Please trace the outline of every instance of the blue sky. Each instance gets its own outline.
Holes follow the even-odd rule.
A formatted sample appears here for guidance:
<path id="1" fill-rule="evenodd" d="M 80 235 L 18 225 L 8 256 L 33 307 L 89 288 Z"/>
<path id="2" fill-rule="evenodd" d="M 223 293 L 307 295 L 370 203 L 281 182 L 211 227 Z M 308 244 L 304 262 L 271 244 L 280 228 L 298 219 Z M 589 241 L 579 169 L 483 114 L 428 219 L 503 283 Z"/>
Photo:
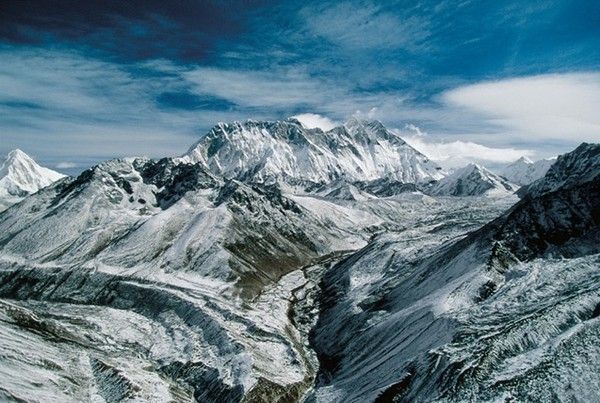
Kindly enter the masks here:
<path id="1" fill-rule="evenodd" d="M 583 141 L 600 141 L 600 3 L 593 1 L 353 1 L 342 2 L 202 1 L 94 1 L 7 1 L 0 3 L 0 154 L 19 147 L 46 165 L 72 174 L 107 158 L 137 155 L 156 157 L 178 155 L 218 122 L 243 119 L 277 119 L 300 115 L 307 124 L 327 126 L 341 122 L 353 114 L 380 120 L 440 163 L 450 167 L 474 159 L 492 166 L 526 155 L 534 159 L 564 153 Z"/>

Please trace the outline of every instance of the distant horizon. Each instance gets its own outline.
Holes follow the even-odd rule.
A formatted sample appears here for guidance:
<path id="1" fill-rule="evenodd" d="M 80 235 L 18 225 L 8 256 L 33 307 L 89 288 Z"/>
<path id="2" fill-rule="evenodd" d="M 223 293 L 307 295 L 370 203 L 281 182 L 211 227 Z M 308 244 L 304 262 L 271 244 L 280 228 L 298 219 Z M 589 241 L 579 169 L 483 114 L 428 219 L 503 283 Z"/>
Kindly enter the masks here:
<path id="1" fill-rule="evenodd" d="M 218 122 L 205 133 L 179 152 L 171 155 L 118 155 L 105 157 L 92 158 L 88 165 L 65 162 L 47 163 L 36 155 L 20 147 L 13 148 L 2 155 L 1 164 L 10 153 L 19 150 L 34 160 L 39 165 L 70 176 L 76 176 L 87 169 L 106 161 L 114 159 L 131 158 L 149 158 L 154 159 L 178 157 L 184 155 L 187 150 L 215 127 L 221 124 L 252 122 L 274 122 L 295 119 L 307 129 L 320 129 L 326 132 L 336 127 L 343 126 L 351 119 L 356 118 L 366 121 L 380 121 L 376 119 L 351 115 L 342 122 L 336 122 L 326 119 L 314 114 L 301 114 L 278 120 L 259 120 L 250 118 L 231 121 L 224 121 Z M 390 131 L 406 141 L 409 145 L 435 162 L 448 172 L 461 168 L 473 163 L 484 166 L 492 171 L 498 170 L 523 158 L 532 162 L 556 159 L 558 155 L 542 158 L 531 158 L 526 155 L 518 155 L 519 150 L 505 149 L 509 156 L 514 157 L 505 161 L 490 161 L 483 158 L 458 158 L 449 160 L 447 155 L 439 156 L 440 151 L 459 147 L 470 147 L 474 148 L 473 152 L 483 153 L 493 151 L 481 145 L 474 143 L 455 142 L 458 144 L 445 144 L 450 147 L 444 148 L 444 143 L 428 144 L 422 141 L 422 135 L 416 134 L 412 136 L 408 135 L 410 131 L 403 131 L 386 127 Z"/>

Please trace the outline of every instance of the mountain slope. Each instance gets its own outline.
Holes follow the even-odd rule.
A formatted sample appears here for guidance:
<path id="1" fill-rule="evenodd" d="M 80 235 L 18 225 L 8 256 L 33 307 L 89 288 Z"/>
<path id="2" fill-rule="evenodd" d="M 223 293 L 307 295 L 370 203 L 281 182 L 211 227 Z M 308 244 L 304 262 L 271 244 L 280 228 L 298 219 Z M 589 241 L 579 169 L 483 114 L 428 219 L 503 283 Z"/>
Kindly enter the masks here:
<path id="1" fill-rule="evenodd" d="M 521 157 L 521 158 L 505 167 L 499 171 L 499 174 L 514 183 L 520 186 L 527 185 L 543 177 L 555 161 L 554 159 L 544 159 L 533 162 L 525 157 Z"/>
<path id="2" fill-rule="evenodd" d="M 0 212 L 18 202 L 28 195 L 34 193 L 43 188 L 64 177 L 64 175 L 44 167 L 39 166 L 37 163 L 21 150 L 16 149 L 10 152 L 5 160 L 0 166 Z"/>
<path id="3" fill-rule="evenodd" d="M 109 161 L 42 190 L 0 215 L 0 347 L 8 353 L 0 358 L 0 367 L 11 369 L 1 377 L 2 393 L 11 393 L 14 398 L 54 396 L 59 400 L 92 400 L 97 394 L 109 400 L 116 395 L 140 400 L 236 401 L 270 399 L 297 400 L 311 384 L 317 362 L 308 346 L 307 335 L 293 319 L 293 302 L 304 298 L 292 293 L 315 284 L 303 274 L 308 266 L 322 271 L 333 258 L 365 245 L 382 220 L 373 215 L 306 196 L 298 202 L 281 192 L 277 185 L 256 185 L 216 177 L 200 165 L 170 160 L 124 159 Z M 23 346 L 37 352 L 25 360 L 21 359 Z M 50 380 L 41 386 L 34 379 L 41 379 Z M 305 206 L 319 205 L 315 212 Z"/>
<path id="4" fill-rule="evenodd" d="M 446 196 L 468 196 L 491 195 L 505 195 L 514 193 L 519 187 L 509 182 L 479 165 L 475 164 L 470 164 L 465 167 L 459 169 L 450 175 L 442 179 L 431 187 L 430 192 L 435 195 Z"/>
<path id="5" fill-rule="evenodd" d="M 559 189 L 568 189 L 578 186 L 583 183 L 590 183 L 598 180 L 600 173 L 597 168 L 600 163 L 600 148 L 597 144 L 583 143 L 572 152 L 559 156 L 543 178 L 531 184 L 523 190 L 525 193 L 533 196 L 537 196 L 555 191 Z"/>
<path id="6" fill-rule="evenodd" d="M 39 263 L 51 262 L 60 265 L 76 265 L 92 261 L 112 266 L 165 271 L 184 271 L 241 287 L 249 292 L 257 287 L 277 280 L 288 272 L 299 268 L 321 255 L 362 245 L 370 234 L 353 234 L 355 224 L 342 224 L 320 218 L 282 194 L 277 185 L 265 186 L 248 185 L 235 180 L 223 180 L 214 176 L 198 164 L 177 163 L 169 159 L 154 161 L 142 159 L 111 160 L 86 171 L 78 177 L 44 190 L 0 217 L 0 245 L 4 255 L 15 256 Z"/>
<path id="7" fill-rule="evenodd" d="M 558 159 L 552 170 L 531 189 L 526 197 L 495 220 L 463 238 L 452 239 L 457 230 L 455 225 L 435 231 L 414 227 L 405 232 L 383 235 L 324 274 L 319 321 L 313 332 L 313 344 L 320 358 L 321 368 L 311 401 L 438 401 L 442 402 L 483 401 L 596 401 L 599 393 L 585 385 L 600 383 L 600 374 L 595 367 L 600 355 L 598 344 L 600 340 L 600 277 L 597 268 L 600 263 L 600 162 L 597 158 L 600 145 L 584 145 Z"/>
<path id="8" fill-rule="evenodd" d="M 325 132 L 319 129 L 307 129 L 294 119 L 284 121 L 268 122 L 245 121 L 228 124 L 222 123 L 215 127 L 201 140 L 188 151 L 182 160 L 204 164 L 212 172 L 225 178 L 259 182 L 282 181 L 290 185 L 324 184 L 342 178 L 351 181 L 373 180 L 385 177 L 407 183 L 425 183 L 442 178 L 443 174 L 440 167 L 410 146 L 399 137 L 386 129 L 380 122 L 352 119 L 344 125 Z"/>

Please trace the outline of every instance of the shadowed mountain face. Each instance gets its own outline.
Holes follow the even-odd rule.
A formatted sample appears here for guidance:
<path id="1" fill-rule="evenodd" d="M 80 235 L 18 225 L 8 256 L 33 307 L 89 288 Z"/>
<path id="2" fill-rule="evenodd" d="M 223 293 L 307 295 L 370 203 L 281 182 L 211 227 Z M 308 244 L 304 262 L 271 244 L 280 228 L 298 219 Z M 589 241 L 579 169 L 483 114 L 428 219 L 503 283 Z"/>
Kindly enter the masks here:
<path id="1" fill-rule="evenodd" d="M 557 160 L 545 177 L 512 194 L 514 185 L 480 167 L 469 167 L 446 178 L 437 166 L 377 122 L 351 121 L 328 132 L 306 129 L 294 120 L 279 122 L 249 122 L 218 125 L 183 157 L 156 161 L 140 158 L 109 161 L 44 188 L 0 214 L 0 395 L 3 400 L 112 401 L 449 401 L 515 399 L 521 401 L 594 400 L 597 392 L 582 385 L 598 382 L 598 303 L 599 145 L 585 144 Z"/>

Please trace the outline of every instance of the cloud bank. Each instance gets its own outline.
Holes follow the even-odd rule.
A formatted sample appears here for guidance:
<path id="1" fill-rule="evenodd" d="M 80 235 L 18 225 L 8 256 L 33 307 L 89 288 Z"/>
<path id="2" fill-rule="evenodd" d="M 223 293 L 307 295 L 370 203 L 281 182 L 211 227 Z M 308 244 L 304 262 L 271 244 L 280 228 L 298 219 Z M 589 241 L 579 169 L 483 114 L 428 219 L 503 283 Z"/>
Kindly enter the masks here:
<path id="1" fill-rule="evenodd" d="M 397 130 L 397 133 L 412 146 L 442 166 L 443 168 L 450 169 L 461 167 L 473 162 L 481 164 L 485 166 L 492 167 L 512 162 L 523 156 L 528 157 L 533 157 L 536 153 L 532 150 L 527 149 L 505 148 L 498 148 L 490 147 L 470 141 L 464 141 L 458 140 L 447 142 L 439 142 L 432 139 L 418 127 L 414 125 L 407 125 L 404 130 Z"/>
<path id="2" fill-rule="evenodd" d="M 339 122 L 335 122 L 327 117 L 317 114 L 311 113 L 305 113 L 292 116 L 294 118 L 298 120 L 301 124 L 307 128 L 311 129 L 315 128 L 319 128 L 324 131 L 327 131 L 332 129 L 340 124 Z"/>
<path id="3" fill-rule="evenodd" d="M 600 141 L 600 72 L 540 75 L 477 83 L 460 87 L 444 92 L 441 97 L 445 105 L 453 109 L 462 110 L 471 115 L 471 119 L 478 119 L 492 127 L 500 127 L 505 131 L 507 136 L 532 140 L 549 140 Z"/>

